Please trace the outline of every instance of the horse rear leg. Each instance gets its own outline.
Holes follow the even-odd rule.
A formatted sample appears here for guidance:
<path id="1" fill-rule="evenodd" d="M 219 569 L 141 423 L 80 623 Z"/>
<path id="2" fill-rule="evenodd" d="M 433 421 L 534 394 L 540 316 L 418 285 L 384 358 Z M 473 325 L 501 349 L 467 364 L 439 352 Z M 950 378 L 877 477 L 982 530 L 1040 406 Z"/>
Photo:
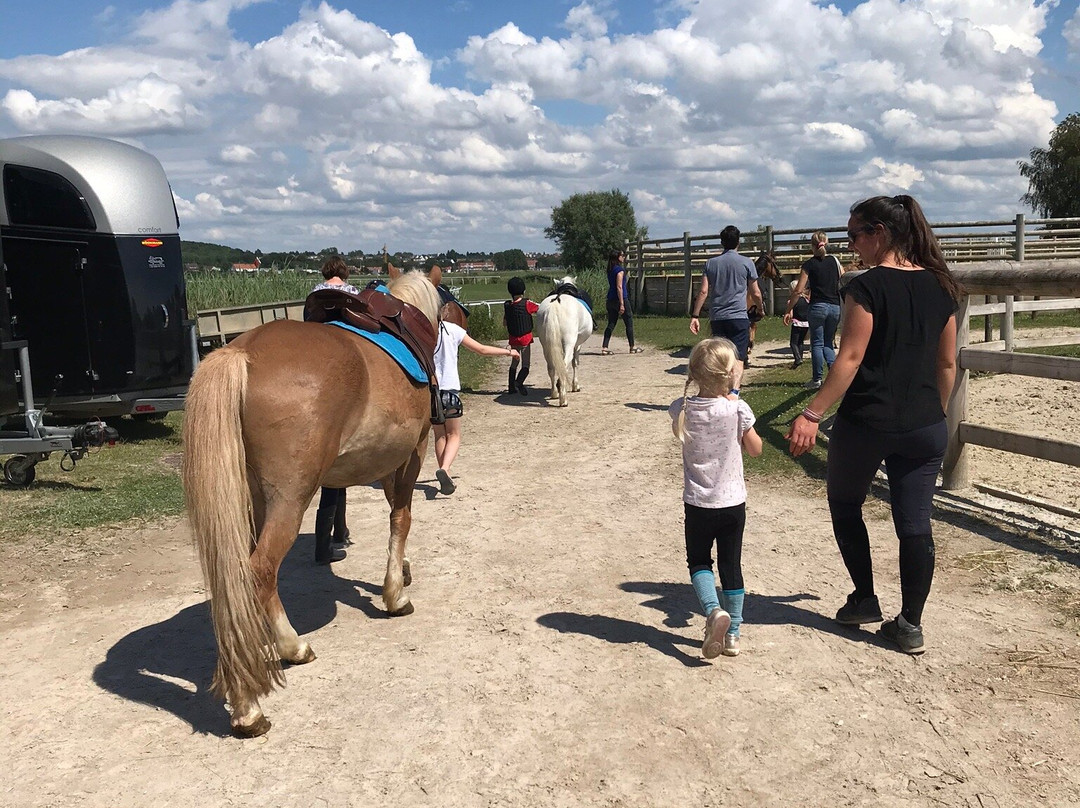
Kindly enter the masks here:
<path id="1" fill-rule="evenodd" d="M 572 353 L 572 359 L 571 363 L 572 373 L 572 377 L 571 392 L 580 392 L 582 389 L 578 381 L 579 353 L 579 346 L 574 346 Z"/>
<path id="2" fill-rule="evenodd" d="M 310 644 L 300 639 L 288 618 L 279 597 L 278 578 L 281 562 L 288 553 L 296 539 L 303 515 L 304 507 L 298 503 L 271 506 L 261 527 L 256 547 L 251 557 L 251 562 L 256 578 L 256 595 L 266 613 L 281 661 L 296 664 L 304 664 L 316 658 Z"/>
<path id="3" fill-rule="evenodd" d="M 258 504 L 255 511 L 259 537 L 250 559 L 255 585 L 256 599 L 263 609 L 274 640 L 274 649 L 265 649 L 268 654 L 276 650 L 281 661 L 296 664 L 302 664 L 313 661 L 316 656 L 310 645 L 300 639 L 287 616 L 278 594 L 278 576 L 281 562 L 295 541 L 302 517 L 303 508 L 297 505 L 286 509 L 274 508 L 264 520 Z M 232 709 L 231 724 L 234 734 L 243 737 L 255 737 L 266 733 L 272 726 L 263 714 L 257 698 L 229 694 L 229 702 Z"/>
<path id="4" fill-rule="evenodd" d="M 406 544 L 411 524 L 411 506 L 414 485 L 419 473 L 422 455 L 426 453 L 426 438 L 412 454 L 409 460 L 393 474 L 383 479 L 383 489 L 391 508 L 387 566 L 382 595 L 388 613 L 393 616 L 401 616 L 413 613 L 414 608 L 409 598 L 404 592 L 408 563 L 405 557 Z"/>

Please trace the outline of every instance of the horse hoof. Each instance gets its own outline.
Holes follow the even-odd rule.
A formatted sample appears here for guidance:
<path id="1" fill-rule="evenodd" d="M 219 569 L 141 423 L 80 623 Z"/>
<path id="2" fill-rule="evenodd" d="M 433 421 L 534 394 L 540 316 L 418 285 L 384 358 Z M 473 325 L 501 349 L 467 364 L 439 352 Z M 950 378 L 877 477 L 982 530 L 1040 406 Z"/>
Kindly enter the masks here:
<path id="1" fill-rule="evenodd" d="M 283 660 L 293 665 L 298 665 L 307 664 L 314 661 L 317 657 L 311 646 L 308 646 L 305 653 L 300 656 L 299 658 L 290 660 Z"/>
<path id="2" fill-rule="evenodd" d="M 261 736 L 267 733 L 272 726 L 270 721 L 265 716 L 261 716 L 253 725 L 245 726 L 236 724 L 232 725 L 232 733 L 235 737 L 242 738 L 253 738 Z"/>
<path id="3" fill-rule="evenodd" d="M 410 601 L 400 608 L 396 610 L 390 610 L 389 614 L 394 617 L 411 615 L 415 610 L 413 605 Z"/>

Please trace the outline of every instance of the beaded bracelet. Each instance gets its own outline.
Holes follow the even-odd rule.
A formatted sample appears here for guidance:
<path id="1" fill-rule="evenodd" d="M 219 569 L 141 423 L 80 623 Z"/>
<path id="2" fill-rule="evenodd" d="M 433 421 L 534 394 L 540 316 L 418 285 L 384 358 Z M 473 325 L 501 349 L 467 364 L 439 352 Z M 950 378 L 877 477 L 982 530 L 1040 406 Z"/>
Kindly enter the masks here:
<path id="1" fill-rule="evenodd" d="M 819 414 L 814 412 L 808 406 L 802 411 L 801 415 L 809 421 L 816 424 L 820 423 L 822 416 Z"/>

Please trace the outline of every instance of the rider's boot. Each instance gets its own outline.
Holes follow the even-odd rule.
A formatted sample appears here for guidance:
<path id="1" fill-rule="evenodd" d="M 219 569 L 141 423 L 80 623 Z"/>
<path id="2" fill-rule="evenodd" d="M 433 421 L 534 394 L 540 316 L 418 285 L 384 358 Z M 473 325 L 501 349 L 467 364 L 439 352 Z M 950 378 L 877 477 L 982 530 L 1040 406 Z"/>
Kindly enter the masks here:
<path id="1" fill-rule="evenodd" d="M 319 564 L 328 564 L 342 560 L 346 557 L 346 550 L 339 548 L 334 549 L 331 545 L 331 533 L 334 524 L 336 507 L 324 507 L 317 510 L 315 525 L 315 561 Z"/>

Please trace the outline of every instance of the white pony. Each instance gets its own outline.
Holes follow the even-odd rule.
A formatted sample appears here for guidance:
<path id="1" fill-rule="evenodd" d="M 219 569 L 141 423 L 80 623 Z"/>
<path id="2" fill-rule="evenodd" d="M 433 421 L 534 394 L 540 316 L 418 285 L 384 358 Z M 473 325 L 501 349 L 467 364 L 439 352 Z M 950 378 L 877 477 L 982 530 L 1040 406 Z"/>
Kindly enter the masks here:
<path id="1" fill-rule="evenodd" d="M 593 332 L 593 322 L 591 312 L 587 305 L 572 293 L 577 291 L 574 279 L 568 276 L 557 282 L 555 290 L 540 303 L 536 318 L 536 336 L 542 344 L 551 384 L 550 399 L 558 398 L 559 406 L 567 406 L 567 391 L 580 392 L 577 376 L 579 360 L 579 349 Z M 571 287 L 572 291 L 562 291 L 567 287 Z"/>

